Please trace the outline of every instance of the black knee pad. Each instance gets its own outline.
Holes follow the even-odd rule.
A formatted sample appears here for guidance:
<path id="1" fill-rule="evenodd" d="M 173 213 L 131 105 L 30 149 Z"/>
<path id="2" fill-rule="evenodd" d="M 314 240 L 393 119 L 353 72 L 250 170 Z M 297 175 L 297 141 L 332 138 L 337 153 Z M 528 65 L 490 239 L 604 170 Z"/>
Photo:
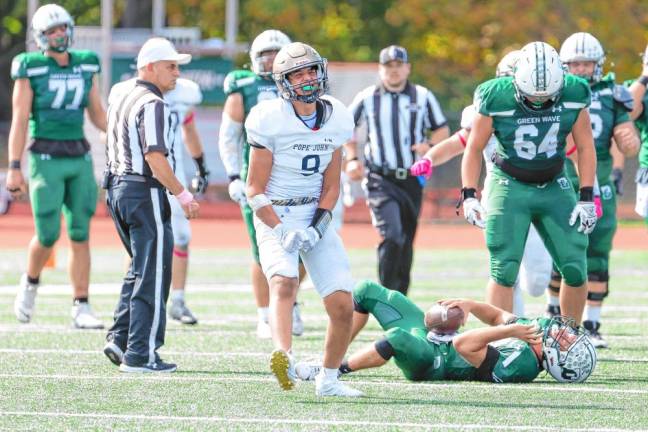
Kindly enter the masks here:
<path id="1" fill-rule="evenodd" d="M 365 315 L 369 313 L 368 311 L 357 302 L 355 298 L 353 298 L 353 309 L 354 311 Z"/>
<path id="2" fill-rule="evenodd" d="M 588 281 L 595 282 L 608 282 L 609 280 L 609 275 L 608 271 L 599 271 L 595 272 L 588 272 Z"/>
<path id="3" fill-rule="evenodd" d="M 606 283 L 606 291 L 604 292 L 588 292 L 587 296 L 587 300 L 592 301 L 601 302 L 608 296 L 609 292 L 608 286 Z"/>
<path id="4" fill-rule="evenodd" d="M 390 359 L 394 354 L 394 349 L 385 337 L 375 342 L 374 346 L 379 355 L 386 361 Z"/>

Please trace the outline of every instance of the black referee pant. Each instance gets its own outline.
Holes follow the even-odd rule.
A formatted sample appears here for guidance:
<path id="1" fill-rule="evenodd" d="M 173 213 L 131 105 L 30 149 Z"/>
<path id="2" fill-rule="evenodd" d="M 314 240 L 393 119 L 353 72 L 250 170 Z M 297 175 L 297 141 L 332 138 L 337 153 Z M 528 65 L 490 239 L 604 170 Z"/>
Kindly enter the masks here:
<path id="1" fill-rule="evenodd" d="M 399 291 L 406 295 L 410 284 L 410 275 L 413 258 L 413 243 L 417 228 L 422 199 L 422 187 L 417 178 L 408 175 L 406 179 L 400 180 L 390 176 L 384 176 L 370 172 L 367 177 L 368 201 L 374 224 L 379 231 L 382 240 L 378 247 L 379 277 L 381 284 L 390 289 Z"/>
<path id="2" fill-rule="evenodd" d="M 166 303 L 170 290 L 173 240 L 171 224 L 171 211 L 165 189 L 154 179 L 141 176 L 114 176 L 110 181 L 107 193 L 107 202 L 109 211 L 122 241 L 131 259 L 130 266 L 124 279 L 119 300 L 114 315 L 114 324 L 109 330 L 107 339 L 112 341 L 124 351 L 123 362 L 130 366 L 140 366 L 160 361 L 156 351 L 164 344 L 166 320 Z"/>

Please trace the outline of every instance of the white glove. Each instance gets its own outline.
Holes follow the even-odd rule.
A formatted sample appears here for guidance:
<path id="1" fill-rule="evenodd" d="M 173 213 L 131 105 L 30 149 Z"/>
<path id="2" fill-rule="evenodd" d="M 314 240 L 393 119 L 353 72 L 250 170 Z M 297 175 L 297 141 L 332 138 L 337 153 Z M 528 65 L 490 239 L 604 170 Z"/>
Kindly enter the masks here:
<path id="1" fill-rule="evenodd" d="M 228 190 L 229 195 L 231 199 L 241 205 L 245 205 L 247 201 L 245 190 L 246 188 L 245 183 L 240 179 L 235 179 L 229 183 Z"/>
<path id="2" fill-rule="evenodd" d="M 481 206 L 480 202 L 475 198 L 468 198 L 463 201 L 463 210 L 465 219 L 471 224 L 483 229 L 485 228 L 485 221 L 486 213 L 485 209 Z"/>
<path id="3" fill-rule="evenodd" d="M 283 249 L 288 252 L 291 253 L 301 249 L 304 241 L 304 235 L 303 230 L 291 230 L 284 227 L 282 223 L 278 223 L 273 229 L 273 233 L 279 240 Z"/>
<path id="4" fill-rule="evenodd" d="M 578 218 L 580 218 L 580 224 L 578 228 L 578 232 L 581 232 L 587 235 L 591 233 L 594 229 L 597 221 L 596 208 L 594 202 L 578 201 L 571 214 L 569 222 L 570 226 L 573 226 Z"/>
<path id="5" fill-rule="evenodd" d="M 300 251 L 306 252 L 310 251 L 320 239 L 319 234 L 315 228 L 311 226 L 304 230 L 299 231 L 301 237 L 303 241 Z"/>

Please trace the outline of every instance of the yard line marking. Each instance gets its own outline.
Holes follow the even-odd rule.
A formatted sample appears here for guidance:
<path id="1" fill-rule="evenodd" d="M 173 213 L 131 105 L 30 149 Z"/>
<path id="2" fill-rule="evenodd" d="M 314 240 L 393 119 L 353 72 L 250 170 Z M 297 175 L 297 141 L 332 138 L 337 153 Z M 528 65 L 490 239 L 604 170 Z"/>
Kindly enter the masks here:
<path id="1" fill-rule="evenodd" d="M 467 388 L 472 389 L 482 388 L 489 391 L 498 390 L 508 391 L 515 390 L 527 390 L 557 392 L 595 393 L 624 394 L 637 394 L 641 395 L 648 394 L 648 390 L 636 389 L 614 389 L 603 387 L 588 387 L 584 385 L 559 385 L 539 383 L 535 384 L 489 384 L 474 382 L 456 382 L 450 383 L 416 382 L 373 380 L 360 380 L 354 379 L 346 382 L 365 387 L 378 386 L 403 387 L 413 387 L 419 390 L 423 389 L 430 390 Z M 277 381 L 271 376 L 264 378 L 259 377 L 213 376 L 183 376 L 180 368 L 178 374 L 164 376 L 160 375 L 143 375 L 121 374 L 116 371 L 111 375 L 95 375 L 37 374 L 14 374 L 6 373 L 0 374 L 0 378 L 9 379 L 27 379 L 62 380 L 84 380 L 91 381 L 98 380 L 117 381 L 140 380 L 144 381 L 219 382 L 273 382 Z"/>
<path id="2" fill-rule="evenodd" d="M 73 418 L 83 418 L 158 421 L 191 421 L 196 422 L 252 424 L 261 423 L 295 425 L 357 426 L 409 428 L 442 429 L 453 429 L 476 430 L 490 429 L 524 431 L 528 430 L 535 431 L 554 431 L 558 428 L 565 431 L 578 432 L 601 432 L 605 431 L 612 432 L 621 432 L 638 431 L 639 429 L 586 428 L 564 428 L 560 426 L 542 426 L 534 425 L 530 426 L 518 425 L 484 424 L 450 424 L 403 422 L 379 422 L 373 421 L 296 419 L 276 418 L 242 418 L 207 416 L 178 416 L 158 415 L 91 413 L 42 412 L 32 411 L 0 411 L 0 415 L 7 416 L 39 416 Z"/>

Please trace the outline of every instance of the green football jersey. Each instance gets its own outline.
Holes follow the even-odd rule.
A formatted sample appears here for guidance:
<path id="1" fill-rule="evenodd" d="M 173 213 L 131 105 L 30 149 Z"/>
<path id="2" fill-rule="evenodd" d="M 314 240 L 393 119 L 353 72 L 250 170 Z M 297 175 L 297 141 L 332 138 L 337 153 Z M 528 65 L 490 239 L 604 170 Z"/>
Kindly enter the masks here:
<path id="1" fill-rule="evenodd" d="M 635 121 L 635 125 L 640 133 L 641 145 L 638 157 L 640 167 L 644 168 L 648 168 L 648 90 L 644 96 L 642 101 L 644 109 L 640 115 Z M 634 80 L 630 80 L 623 83 L 629 87 L 634 81 Z"/>
<path id="2" fill-rule="evenodd" d="M 69 50 L 69 64 L 62 68 L 54 59 L 39 52 L 26 52 L 18 55 L 13 59 L 10 76 L 14 79 L 29 79 L 33 94 L 33 98 L 29 123 L 30 137 L 35 138 L 40 138 L 52 140 L 80 140 L 84 138 L 83 128 L 84 116 L 84 110 L 88 103 L 88 95 L 92 85 L 93 76 L 100 71 L 100 64 L 97 56 L 93 51 L 79 50 Z"/>
<path id="3" fill-rule="evenodd" d="M 226 97 L 234 93 L 240 93 L 242 97 L 244 106 L 244 121 L 254 105 L 263 100 L 279 98 L 278 90 L 274 81 L 270 79 L 263 78 L 248 70 L 236 70 L 231 72 L 226 76 L 223 86 Z M 246 180 L 249 161 L 249 145 L 245 137 L 244 141 L 241 179 Z"/>
<path id="4" fill-rule="evenodd" d="M 567 74 L 559 100 L 549 109 L 536 112 L 525 108 L 518 103 L 512 77 L 496 78 L 483 83 L 476 89 L 474 104 L 479 113 L 492 118 L 494 134 L 498 141 L 497 153 L 510 164 L 518 168 L 532 170 L 542 170 L 555 165 L 557 160 L 565 158 L 566 137 L 571 131 L 581 110 L 589 106 L 591 98 L 589 86 L 586 81 L 573 75 Z"/>
<path id="5" fill-rule="evenodd" d="M 615 101 L 613 95 L 613 90 L 615 86 L 615 78 L 613 73 L 609 73 L 600 81 L 591 86 L 591 103 L 589 111 L 596 151 L 597 159 L 597 176 L 600 184 L 604 184 L 608 182 L 611 174 L 613 161 L 610 151 L 611 141 L 614 129 L 617 125 L 631 120 L 628 113 L 621 103 Z M 572 180 L 577 179 L 577 174 L 571 159 L 566 162 L 566 172 Z"/>

